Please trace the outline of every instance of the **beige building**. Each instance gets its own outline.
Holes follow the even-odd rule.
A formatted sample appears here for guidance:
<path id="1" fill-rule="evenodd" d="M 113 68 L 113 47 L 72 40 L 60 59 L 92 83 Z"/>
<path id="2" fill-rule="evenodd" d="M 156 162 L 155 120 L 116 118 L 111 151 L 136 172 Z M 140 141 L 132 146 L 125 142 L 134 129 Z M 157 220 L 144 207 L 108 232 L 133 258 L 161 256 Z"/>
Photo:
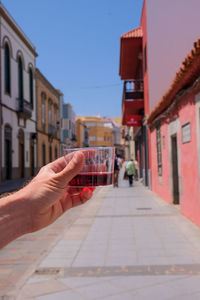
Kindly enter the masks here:
<path id="1" fill-rule="evenodd" d="M 50 162 L 59 157 L 60 153 L 60 98 L 61 96 L 60 91 L 56 90 L 52 85 L 38 69 L 36 69 L 36 83 L 37 105 L 37 142 L 38 152 L 37 150 L 38 156 L 38 169 L 44 165 L 49 162 Z"/>
<path id="2" fill-rule="evenodd" d="M 89 146 L 89 139 L 88 141 L 89 135 L 88 136 L 89 131 L 88 128 L 85 124 L 84 120 L 83 120 L 79 117 L 77 117 L 76 120 L 76 146 L 80 148 L 87 147 Z"/>
<path id="3" fill-rule="evenodd" d="M 90 147 L 103 146 L 113 146 L 113 132 L 112 128 L 108 127 L 104 121 L 101 117 L 97 116 L 98 117 L 77 117 L 76 128 L 77 143 L 77 147 L 83 147 L 84 143 L 84 131 L 87 127 L 88 131 L 88 144 Z"/>

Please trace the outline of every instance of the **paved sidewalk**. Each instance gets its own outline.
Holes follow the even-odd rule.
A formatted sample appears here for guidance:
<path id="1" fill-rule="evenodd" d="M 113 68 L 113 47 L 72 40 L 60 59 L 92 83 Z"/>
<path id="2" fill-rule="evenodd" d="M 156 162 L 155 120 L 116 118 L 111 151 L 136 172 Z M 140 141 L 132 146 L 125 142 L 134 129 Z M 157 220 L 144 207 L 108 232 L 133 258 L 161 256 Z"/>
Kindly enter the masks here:
<path id="1" fill-rule="evenodd" d="M 29 235 L 29 251 L 32 244 L 31 237 L 40 237 L 44 253 L 40 259 L 35 257 L 36 261 L 22 279 L 16 283 L 10 291 L 3 294 L 1 289 L 2 299 L 33 299 L 44 300 L 48 299 L 93 300 L 97 299 L 112 300 L 196 300 L 200 299 L 200 229 L 183 216 L 175 207 L 169 205 L 138 182 L 132 188 L 128 187 L 127 181 L 123 181 L 118 188 L 109 187 L 101 188 L 93 199 L 70 215 L 74 222 L 64 230 L 62 222 L 54 224 L 51 228 L 52 234 L 56 235 L 60 225 L 62 234 L 56 240 L 54 235 L 54 243 L 45 248 L 46 234 L 38 233 L 34 235 Z M 1 264 L 0 269 L 0 280 L 5 276 Z M 20 241 L 15 241 L 10 245 L 18 245 Z M 4 259 L 0 252 L 0 264 Z M 75 213 L 76 219 L 72 218 Z"/>

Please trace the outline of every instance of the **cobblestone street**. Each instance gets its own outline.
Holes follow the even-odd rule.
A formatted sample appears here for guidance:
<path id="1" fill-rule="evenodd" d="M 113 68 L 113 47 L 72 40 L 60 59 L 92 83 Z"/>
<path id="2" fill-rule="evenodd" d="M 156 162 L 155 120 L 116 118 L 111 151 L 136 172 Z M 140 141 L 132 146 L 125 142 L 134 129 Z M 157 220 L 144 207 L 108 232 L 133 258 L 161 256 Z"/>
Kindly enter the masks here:
<path id="1" fill-rule="evenodd" d="M 167 204 L 137 181 L 133 187 L 129 189 L 127 181 L 120 180 L 119 188 L 107 187 L 97 189 L 93 199 L 84 205 L 67 213 L 53 225 L 43 231 L 25 236 L 15 241 L 0 251 L 0 294 L 3 299 L 49 299 L 92 300 L 97 299 L 112 300 L 149 300 L 160 299 L 165 300 L 169 299 L 178 300 L 200 300 L 200 229 L 182 215 L 176 207 Z"/>

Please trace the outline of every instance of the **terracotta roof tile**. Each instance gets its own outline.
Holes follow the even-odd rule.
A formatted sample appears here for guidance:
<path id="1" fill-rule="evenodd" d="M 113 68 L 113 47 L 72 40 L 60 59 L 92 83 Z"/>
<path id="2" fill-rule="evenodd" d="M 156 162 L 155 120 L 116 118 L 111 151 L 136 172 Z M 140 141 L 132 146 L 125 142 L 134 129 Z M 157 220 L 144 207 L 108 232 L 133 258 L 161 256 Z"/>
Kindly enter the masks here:
<path id="1" fill-rule="evenodd" d="M 174 98 L 179 91 L 185 86 L 192 83 L 200 74 L 200 39 L 199 39 L 194 43 L 194 47 L 182 63 L 182 64 L 180 68 L 176 73 L 176 75 L 169 88 L 167 91 L 163 96 L 160 101 L 156 106 L 151 112 L 147 118 L 147 124 L 149 124 L 162 112 L 172 103 Z"/>
<path id="2" fill-rule="evenodd" d="M 139 26 L 138 28 L 132 30 L 127 32 L 128 33 L 126 33 L 122 35 L 121 34 L 121 38 L 129 38 L 138 37 L 142 37 L 143 35 L 142 30 Z"/>

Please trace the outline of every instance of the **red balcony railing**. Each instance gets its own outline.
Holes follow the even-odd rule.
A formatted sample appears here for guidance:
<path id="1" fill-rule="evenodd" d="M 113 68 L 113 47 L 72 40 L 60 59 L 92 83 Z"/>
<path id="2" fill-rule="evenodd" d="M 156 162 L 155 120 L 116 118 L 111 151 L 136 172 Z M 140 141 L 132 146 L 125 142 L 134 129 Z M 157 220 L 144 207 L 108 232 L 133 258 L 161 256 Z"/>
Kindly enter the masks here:
<path id="1" fill-rule="evenodd" d="M 139 99 L 143 99 L 144 97 L 144 87 L 143 80 L 130 80 L 128 81 L 124 81 L 123 98 L 122 100 L 125 101 L 123 100 Z"/>

